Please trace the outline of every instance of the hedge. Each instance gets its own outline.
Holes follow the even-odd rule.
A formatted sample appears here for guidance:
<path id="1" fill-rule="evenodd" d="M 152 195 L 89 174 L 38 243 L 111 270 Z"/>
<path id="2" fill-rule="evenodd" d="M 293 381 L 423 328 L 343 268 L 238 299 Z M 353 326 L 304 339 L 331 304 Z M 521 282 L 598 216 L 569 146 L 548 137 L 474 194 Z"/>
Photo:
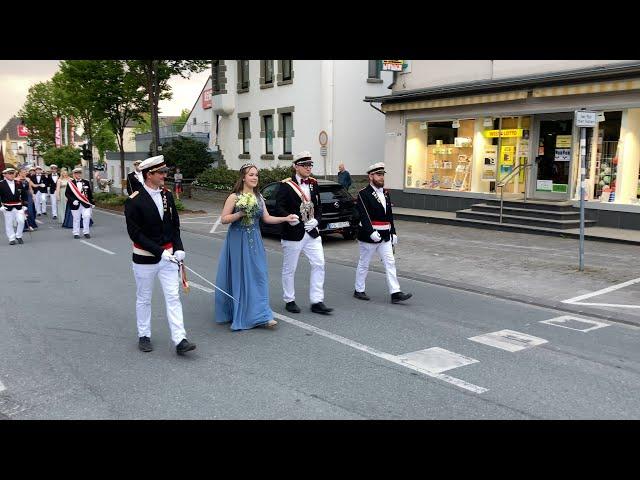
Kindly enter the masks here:
<path id="1" fill-rule="evenodd" d="M 199 174 L 195 180 L 194 185 L 220 190 L 224 190 L 231 191 L 239 176 L 239 171 L 235 170 L 231 170 L 225 167 L 217 167 L 219 168 L 208 169 Z M 269 168 L 259 170 L 259 185 L 263 186 L 275 181 L 279 181 L 292 175 L 292 169 L 288 166 Z"/>

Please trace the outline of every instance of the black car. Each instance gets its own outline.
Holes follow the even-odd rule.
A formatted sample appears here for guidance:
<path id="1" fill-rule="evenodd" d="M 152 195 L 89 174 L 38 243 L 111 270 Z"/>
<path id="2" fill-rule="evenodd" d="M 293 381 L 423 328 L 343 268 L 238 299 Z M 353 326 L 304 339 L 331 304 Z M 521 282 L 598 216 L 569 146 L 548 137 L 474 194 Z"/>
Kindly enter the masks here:
<path id="1" fill-rule="evenodd" d="M 354 198 L 345 188 L 338 183 L 333 181 L 317 179 L 322 209 L 322 215 L 318 226 L 321 234 L 340 233 L 346 240 L 353 240 L 357 235 L 359 220 Z M 269 215 L 276 216 L 275 211 L 276 197 L 279 188 L 290 188 L 281 182 L 272 182 L 261 189 Z M 264 224 L 261 220 L 261 231 L 264 233 L 281 235 L 281 225 Z"/>

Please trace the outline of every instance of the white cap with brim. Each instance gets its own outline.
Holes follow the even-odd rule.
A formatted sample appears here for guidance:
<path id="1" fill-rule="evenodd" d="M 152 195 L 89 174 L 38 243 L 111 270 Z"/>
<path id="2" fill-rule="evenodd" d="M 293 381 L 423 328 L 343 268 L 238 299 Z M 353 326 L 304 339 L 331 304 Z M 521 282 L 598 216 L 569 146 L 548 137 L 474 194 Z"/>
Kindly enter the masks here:
<path id="1" fill-rule="evenodd" d="M 295 155 L 293 162 L 294 165 L 298 165 L 313 164 L 312 160 L 311 153 L 308 151 L 301 151 Z"/>
<path id="2" fill-rule="evenodd" d="M 72 173 L 83 173 L 83 169 L 81 167 L 77 167 L 72 170 Z"/>
<path id="3" fill-rule="evenodd" d="M 58 168 L 58 166 L 54 164 L 52 164 L 51 163 L 50 168 Z"/>
<path id="4" fill-rule="evenodd" d="M 8 167 L 2 171 L 3 174 L 10 173 L 15 173 L 16 171 L 16 169 L 12 167 Z"/>
<path id="5" fill-rule="evenodd" d="M 367 174 L 378 173 L 386 173 L 385 169 L 385 165 L 383 162 L 379 162 L 369 166 L 367 170 Z"/>
<path id="6" fill-rule="evenodd" d="M 169 170 L 166 166 L 163 155 L 151 157 L 145 160 L 138 166 L 141 171 L 145 171 L 149 173 L 159 171 L 163 171 L 165 172 Z"/>

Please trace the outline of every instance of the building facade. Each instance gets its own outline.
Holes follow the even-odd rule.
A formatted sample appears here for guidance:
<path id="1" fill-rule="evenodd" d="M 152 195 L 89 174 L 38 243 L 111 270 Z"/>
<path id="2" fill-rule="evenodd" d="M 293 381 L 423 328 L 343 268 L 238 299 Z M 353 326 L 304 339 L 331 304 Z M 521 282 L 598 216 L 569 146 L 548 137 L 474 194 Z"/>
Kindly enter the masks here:
<path id="1" fill-rule="evenodd" d="M 395 191 L 394 202 L 403 207 L 454 211 L 465 208 L 479 200 L 495 199 L 500 192 L 500 183 L 507 178 L 513 178 L 504 188 L 507 198 L 577 203 L 580 195 L 580 129 L 575 126 L 574 111 L 585 109 L 598 112 L 598 125 L 586 130 L 586 193 L 588 216 L 598 219 L 598 225 L 640 229 L 640 66 L 640 61 L 514 61 L 492 60 L 452 61 L 412 61 L 411 72 L 396 75 L 391 94 L 365 98 L 365 102 L 379 104 L 385 118 L 384 157 L 387 164 L 387 185 Z"/>
<path id="2" fill-rule="evenodd" d="M 367 166 L 383 159 L 384 143 L 384 116 L 362 101 L 363 96 L 384 95 L 392 80 L 391 72 L 380 72 L 377 62 L 365 60 L 214 60 L 212 67 L 211 103 L 212 107 L 212 131 L 210 144 L 213 151 L 219 151 L 230 168 L 237 169 L 244 163 L 251 162 L 262 168 L 290 165 L 296 152 L 306 150 L 313 154 L 315 175 L 336 175 L 339 163 L 343 163 L 352 174 L 364 174 Z M 325 150 L 320 143 L 320 132 L 326 132 Z"/>

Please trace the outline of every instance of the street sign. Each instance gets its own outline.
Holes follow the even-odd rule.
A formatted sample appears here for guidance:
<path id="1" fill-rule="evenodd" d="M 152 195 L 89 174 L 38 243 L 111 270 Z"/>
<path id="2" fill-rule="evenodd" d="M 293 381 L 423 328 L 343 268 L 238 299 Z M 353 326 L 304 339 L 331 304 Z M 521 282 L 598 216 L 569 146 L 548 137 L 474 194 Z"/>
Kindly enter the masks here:
<path id="1" fill-rule="evenodd" d="M 325 146 L 321 146 L 320 151 L 321 156 L 326 157 L 327 155 L 327 147 Z"/>
<path id="2" fill-rule="evenodd" d="M 597 112 L 593 111 L 580 110 L 575 112 L 575 127 L 595 127 L 597 124 Z"/>
<path id="3" fill-rule="evenodd" d="M 320 132 L 319 137 L 319 142 L 322 147 L 326 146 L 328 141 L 328 136 L 326 132 L 324 130 Z"/>

